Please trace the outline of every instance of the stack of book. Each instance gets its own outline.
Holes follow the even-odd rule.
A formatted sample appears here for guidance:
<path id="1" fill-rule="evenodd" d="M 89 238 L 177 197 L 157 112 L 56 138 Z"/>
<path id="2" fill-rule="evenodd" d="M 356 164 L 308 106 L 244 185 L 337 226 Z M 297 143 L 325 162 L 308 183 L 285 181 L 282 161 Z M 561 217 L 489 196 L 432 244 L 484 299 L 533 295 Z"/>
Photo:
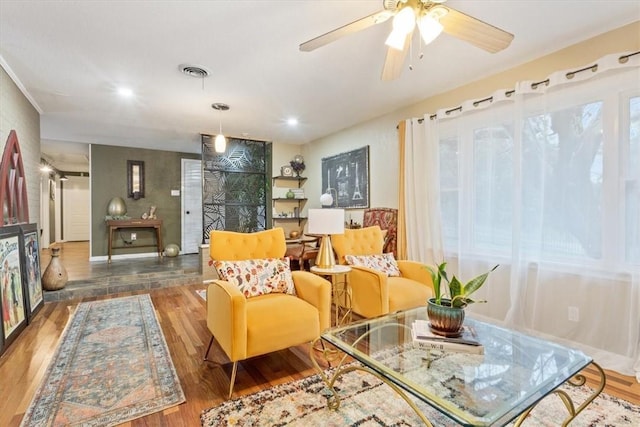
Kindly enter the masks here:
<path id="1" fill-rule="evenodd" d="M 294 198 L 297 199 L 304 199 L 305 197 L 304 189 L 300 188 L 294 188 L 289 190 L 294 193 Z"/>
<path id="2" fill-rule="evenodd" d="M 411 331 L 413 342 L 416 347 L 433 350 L 450 351 L 484 355 L 484 347 L 478 340 L 472 330 L 465 326 L 461 335 L 456 337 L 447 337 L 435 334 L 431 331 L 428 320 L 417 320 L 413 322 Z"/>

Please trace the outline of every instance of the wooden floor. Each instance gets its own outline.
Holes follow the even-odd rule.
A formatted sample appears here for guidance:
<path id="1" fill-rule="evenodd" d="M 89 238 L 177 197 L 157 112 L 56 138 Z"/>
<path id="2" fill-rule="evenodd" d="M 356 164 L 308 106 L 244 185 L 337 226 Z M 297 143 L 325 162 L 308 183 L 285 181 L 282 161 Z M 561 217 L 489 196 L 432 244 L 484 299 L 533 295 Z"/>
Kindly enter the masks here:
<path id="1" fill-rule="evenodd" d="M 198 426 L 200 411 L 224 402 L 229 383 L 230 366 L 221 349 L 214 344 L 209 358 L 223 365 L 203 361 L 202 357 L 210 338 L 205 319 L 206 304 L 194 291 L 205 287 L 192 285 L 159 289 L 149 291 L 186 397 L 186 403 L 122 425 L 127 426 Z M 0 426 L 18 426 L 41 380 L 57 346 L 59 338 L 69 318 L 70 311 L 80 300 L 48 302 L 28 326 L 0 359 Z M 303 345 L 246 361 L 239 364 L 234 397 L 248 394 L 315 373 L 308 356 L 309 346 Z M 607 371 L 607 386 L 604 391 L 640 406 L 640 386 L 634 378 Z M 65 265 L 69 271 L 75 269 L 74 265 L 86 262 L 83 258 L 75 262 L 68 255 L 73 251 L 67 251 Z M 145 293 L 141 291 L 98 298 L 103 299 Z M 594 379 L 593 371 L 589 368 L 585 372 L 588 379 Z"/>

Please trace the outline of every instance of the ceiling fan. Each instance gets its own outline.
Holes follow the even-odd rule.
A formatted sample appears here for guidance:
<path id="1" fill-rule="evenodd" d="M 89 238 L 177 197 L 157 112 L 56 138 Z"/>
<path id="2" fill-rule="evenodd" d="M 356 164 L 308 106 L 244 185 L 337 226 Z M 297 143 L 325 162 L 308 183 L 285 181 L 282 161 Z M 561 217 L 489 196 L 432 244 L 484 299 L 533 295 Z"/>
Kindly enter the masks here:
<path id="1" fill-rule="evenodd" d="M 383 23 L 393 17 L 392 24 L 392 29 L 385 43 L 388 47 L 382 74 L 382 80 L 394 80 L 401 74 L 415 28 L 417 26 L 423 43 L 428 44 L 434 40 L 442 31 L 487 51 L 491 53 L 495 53 L 508 47 L 515 35 L 444 5 L 447 0 L 383 0 L 383 10 L 372 14 L 300 44 L 300 51 L 311 51 L 328 44 L 344 36 L 360 31 L 377 24 Z"/>

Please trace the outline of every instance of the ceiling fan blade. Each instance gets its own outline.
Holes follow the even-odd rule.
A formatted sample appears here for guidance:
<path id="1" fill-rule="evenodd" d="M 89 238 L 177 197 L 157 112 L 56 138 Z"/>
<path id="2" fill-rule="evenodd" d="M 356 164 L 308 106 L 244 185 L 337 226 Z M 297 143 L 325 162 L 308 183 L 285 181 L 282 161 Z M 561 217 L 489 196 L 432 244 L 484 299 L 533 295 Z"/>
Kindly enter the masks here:
<path id="1" fill-rule="evenodd" d="M 405 60 L 409 49 L 408 49 L 411 38 L 413 34 L 412 30 L 406 37 L 402 51 L 389 47 L 387 52 L 381 78 L 384 81 L 394 80 L 400 76 L 404 67 Z"/>
<path id="2" fill-rule="evenodd" d="M 384 22 L 393 16 L 393 12 L 386 10 L 382 10 L 338 28 L 322 35 L 300 44 L 299 49 L 302 51 L 311 51 L 330 43 L 344 36 L 360 31 L 377 24 Z"/>
<path id="3" fill-rule="evenodd" d="M 448 13 L 439 19 L 440 23 L 444 26 L 443 31 L 455 37 L 470 43 L 491 53 L 495 53 L 504 49 L 509 46 L 515 35 L 458 11 L 449 7 L 439 6 L 435 7 L 447 9 Z"/>

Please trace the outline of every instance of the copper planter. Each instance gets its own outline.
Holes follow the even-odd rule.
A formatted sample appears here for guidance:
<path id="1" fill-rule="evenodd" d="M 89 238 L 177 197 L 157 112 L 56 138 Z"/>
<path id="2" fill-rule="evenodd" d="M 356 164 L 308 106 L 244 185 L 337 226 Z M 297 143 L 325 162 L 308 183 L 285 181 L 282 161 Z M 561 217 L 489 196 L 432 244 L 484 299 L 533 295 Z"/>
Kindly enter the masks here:
<path id="1" fill-rule="evenodd" d="M 428 299 L 427 314 L 430 322 L 430 326 L 433 333 L 446 336 L 455 336 L 461 334 L 465 316 L 465 312 L 464 308 L 452 307 L 449 299 L 441 299 L 441 304 L 439 305 L 435 303 L 435 298 Z"/>

